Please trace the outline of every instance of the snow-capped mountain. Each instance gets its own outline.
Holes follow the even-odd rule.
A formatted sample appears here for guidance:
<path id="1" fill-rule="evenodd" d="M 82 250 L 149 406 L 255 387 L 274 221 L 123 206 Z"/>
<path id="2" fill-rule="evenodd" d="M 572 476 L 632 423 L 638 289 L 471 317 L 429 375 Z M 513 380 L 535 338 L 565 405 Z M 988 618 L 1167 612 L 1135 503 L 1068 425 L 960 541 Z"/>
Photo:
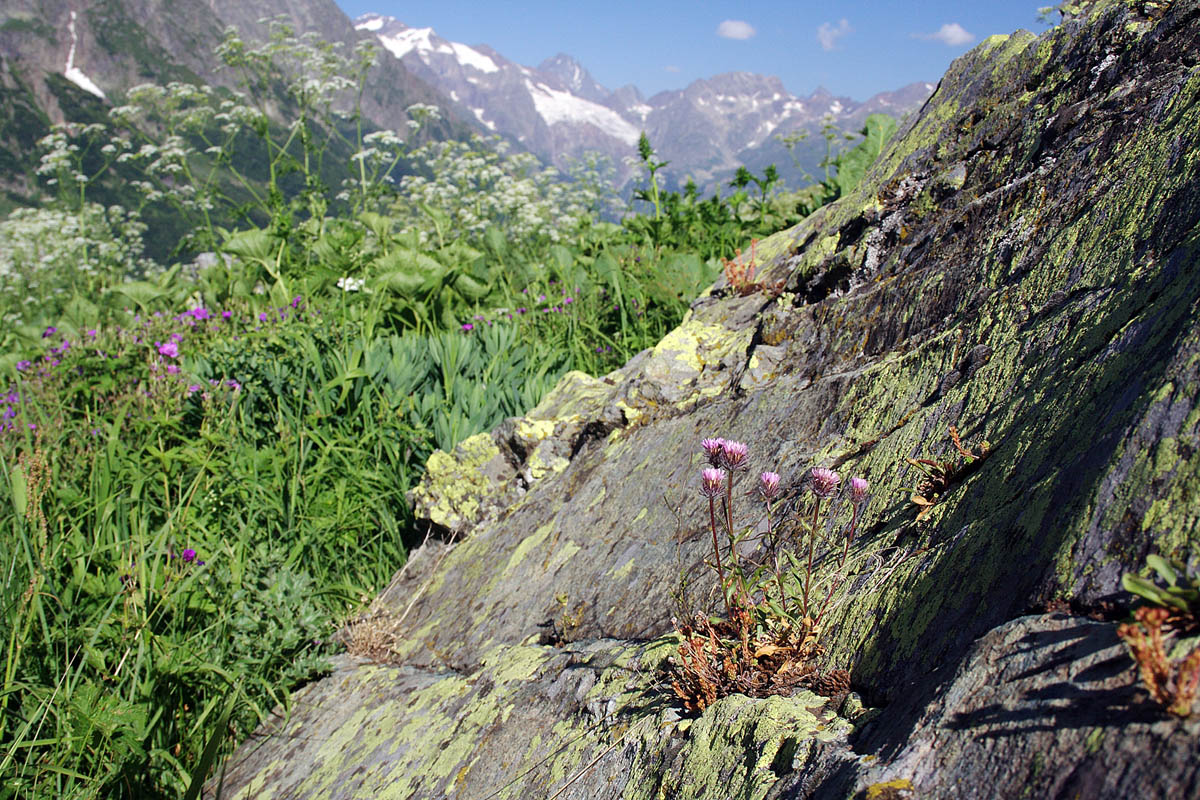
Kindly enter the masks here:
<path id="1" fill-rule="evenodd" d="M 669 161 L 668 176 L 679 182 L 689 176 L 704 188 L 726 178 L 742 164 L 759 169 L 774 162 L 792 187 L 801 184 L 801 169 L 814 174 L 825 147 L 818 131 L 827 118 L 843 130 L 858 130 L 869 113 L 882 112 L 898 116 L 919 106 L 934 88 L 928 83 L 915 84 L 859 102 L 818 90 L 805 99 L 790 94 L 777 77 L 738 72 L 695 81 L 685 89 L 658 93 L 647 100 L 633 85 L 610 90 L 601 85 L 572 57 L 562 53 L 533 68 L 514 63 L 487 45 L 470 46 L 442 38 L 431 28 L 413 28 L 391 17 L 368 13 L 354 21 L 357 29 L 373 33 L 408 70 L 432 84 L 487 130 L 509 138 L 560 169 L 589 150 L 610 156 L 624 180 L 632 172 L 624 161 L 635 153 L 638 136 L 644 129 L 662 159 Z M 775 136 L 805 130 L 811 134 L 791 155 Z M 801 162 L 799 169 L 793 164 L 792 154 Z"/>

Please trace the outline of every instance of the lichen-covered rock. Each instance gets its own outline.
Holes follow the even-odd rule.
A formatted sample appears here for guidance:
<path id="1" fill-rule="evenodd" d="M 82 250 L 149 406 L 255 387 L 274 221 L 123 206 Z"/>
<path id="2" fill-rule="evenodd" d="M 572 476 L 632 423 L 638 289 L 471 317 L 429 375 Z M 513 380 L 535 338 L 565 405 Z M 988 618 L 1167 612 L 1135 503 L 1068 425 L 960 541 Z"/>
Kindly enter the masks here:
<path id="1" fill-rule="evenodd" d="M 837 740 L 806 761 L 797 772 L 773 787 L 770 798 L 792 800 L 811 797 L 817 788 L 822 796 L 871 796 L 872 787 L 907 787 L 910 797 L 954 799 L 968 797 L 1092 798 L 1099 797 L 1197 797 L 1200 793 L 1196 746 L 1200 731 L 1200 718 L 1185 720 L 1164 715 L 1141 688 L 1113 625 L 1060 614 L 1022 617 L 995 629 L 976 642 L 944 684 L 932 683 L 857 728 L 850 747 Z"/>
<path id="2" fill-rule="evenodd" d="M 919 115 L 907 122 L 854 192 L 756 247 L 762 281 L 785 288 L 782 297 L 732 296 L 719 281 L 675 334 L 604 379 L 573 376 L 548 406 L 493 431 L 490 441 L 512 469 L 487 479 L 488 493 L 506 500 L 491 514 L 457 513 L 462 537 L 439 546 L 438 567 L 422 577 L 401 576 L 377 601 L 398 619 L 390 666 L 358 667 L 307 689 L 340 705 L 337 714 L 386 715 L 385 742 L 353 758 L 316 760 L 300 755 L 298 739 L 328 730 L 318 706 L 299 703 L 286 731 L 239 751 L 228 785 L 246 795 L 316 797 L 337 781 L 369 775 L 379 796 L 478 798 L 523 787 L 516 797 L 639 797 L 649 796 L 754 797 L 787 791 L 791 797 L 920 791 L 951 797 L 947 774 L 997 776 L 1003 753 L 1030 755 L 1052 738 L 1054 763 L 996 778 L 998 797 L 1079 787 L 1097 797 L 1126 797 L 1139 758 L 1164 758 L 1173 766 L 1154 786 L 1165 796 L 1194 794 L 1200 761 L 1178 755 L 1199 746 L 1194 727 L 1170 721 L 1139 702 L 1118 706 L 1103 742 L 1073 733 L 1069 720 L 1086 717 L 1089 678 L 1056 673 L 1040 695 L 1015 672 L 984 680 L 987 659 L 1031 649 L 1007 624 L 1053 600 L 1080 610 L 1125 603 L 1119 576 L 1142 568 L 1148 552 L 1184 557 L 1200 548 L 1200 70 L 1200 3 L 1093 3 L 1087 15 L 1046 33 L 992 37 L 955 62 Z M 700 439 L 715 434 L 749 442 L 752 469 L 773 469 L 795 488 L 813 463 L 868 477 L 873 495 L 826 623 L 827 666 L 851 669 L 853 686 L 870 707 L 850 741 L 799 738 L 791 759 L 766 751 L 759 724 L 778 702 L 729 698 L 665 740 L 629 721 L 629 738 L 579 746 L 580 725 L 607 717 L 607 703 L 578 706 L 531 699 L 555 680 L 616 680 L 610 667 L 573 665 L 569 654 L 585 650 L 594 665 L 613 664 L 669 631 L 678 602 L 715 610 L 714 579 L 705 565 L 707 510 L 697 499 Z M 970 442 L 990 441 L 990 456 L 947 488 L 920 524 L 908 497 L 919 476 L 906 458 L 952 458 L 951 424 Z M 1044 732 L 1011 725 L 1012 744 L 976 744 L 971 726 L 1004 722 L 980 705 L 937 689 L 950 686 L 1008 686 L 991 697 L 1044 721 Z M 674 696 L 647 660 L 622 678 L 657 723 L 668 725 Z M 1094 664 L 1050 635 L 1036 640 L 1038 664 Z M 1092 643 L 1105 636 L 1106 668 L 1132 681 L 1107 628 L 1072 620 Z M 694 764 L 699 755 L 719 768 L 709 790 L 685 783 L 673 765 Z M 495 671 L 505 656 L 537 668 L 520 680 Z M 962 731 L 939 721 L 940 708 L 965 713 Z M 841 726 L 814 698 L 814 725 Z M 415 685 L 448 680 L 437 700 Z M 699 738 L 720 717 L 723 738 Z M 427 508 L 443 502 L 431 477 Z M 1102 781 L 1090 772 L 1099 762 L 1115 773 Z"/>

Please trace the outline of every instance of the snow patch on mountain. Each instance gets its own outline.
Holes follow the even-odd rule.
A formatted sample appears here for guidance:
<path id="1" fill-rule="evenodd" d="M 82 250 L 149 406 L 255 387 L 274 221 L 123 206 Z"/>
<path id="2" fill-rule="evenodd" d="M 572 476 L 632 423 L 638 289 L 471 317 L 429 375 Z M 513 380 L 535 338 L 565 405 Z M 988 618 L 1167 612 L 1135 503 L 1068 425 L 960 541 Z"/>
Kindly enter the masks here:
<path id="1" fill-rule="evenodd" d="M 641 132 L 611 109 L 575 96 L 569 92 L 556 90 L 543 83 L 535 83 L 526 79 L 526 85 L 538 113 L 547 124 L 551 126 L 558 123 L 591 124 L 603 132 L 630 145 L 636 144 Z"/>
<path id="2" fill-rule="evenodd" d="M 471 110 L 477 118 L 479 122 L 494 132 L 496 128 L 495 123 L 484 118 L 485 109 L 472 107 Z"/>
<path id="3" fill-rule="evenodd" d="M 409 28 L 394 34 L 383 34 L 378 37 L 382 45 L 387 49 L 397 58 L 402 58 L 410 52 L 415 50 L 419 53 L 437 52 L 454 53 L 453 49 L 448 46 L 438 47 L 432 43 L 433 29 L 429 28 Z"/>
<path id="4" fill-rule="evenodd" d="M 482 72 L 497 72 L 501 69 L 490 57 L 464 44 L 451 41 L 450 45 L 458 59 L 460 63 L 474 68 Z"/>
<path id="5" fill-rule="evenodd" d="M 71 11 L 68 25 L 68 29 L 71 41 L 63 75 L 69 80 L 84 90 L 102 99 L 106 98 L 105 94 L 84 72 L 74 65 L 74 58 L 78 39 L 75 25 L 77 16 L 76 11 Z"/>

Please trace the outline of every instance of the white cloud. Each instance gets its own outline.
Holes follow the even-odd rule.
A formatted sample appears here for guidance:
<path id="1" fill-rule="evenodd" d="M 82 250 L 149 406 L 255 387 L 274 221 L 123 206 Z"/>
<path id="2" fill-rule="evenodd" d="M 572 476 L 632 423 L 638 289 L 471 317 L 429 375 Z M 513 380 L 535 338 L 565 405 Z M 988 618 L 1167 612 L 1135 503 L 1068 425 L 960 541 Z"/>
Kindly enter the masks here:
<path id="1" fill-rule="evenodd" d="M 939 41 L 948 46 L 956 47 L 969 44 L 977 38 L 957 23 L 946 23 L 937 32 L 928 34 L 913 34 L 914 38 Z"/>
<path id="2" fill-rule="evenodd" d="M 842 18 L 836 26 L 828 22 L 822 23 L 817 30 L 817 37 L 823 49 L 829 51 L 834 50 L 838 39 L 854 31 L 846 18 Z"/>
<path id="3" fill-rule="evenodd" d="M 668 65 L 663 69 L 670 73 L 679 73 L 681 70 L 679 66 L 675 65 Z"/>
<path id="4" fill-rule="evenodd" d="M 745 21 L 739 20 L 724 20 L 718 26 L 716 31 L 717 35 L 726 38 L 740 40 L 744 40 L 752 38 L 756 33 L 755 28 Z"/>

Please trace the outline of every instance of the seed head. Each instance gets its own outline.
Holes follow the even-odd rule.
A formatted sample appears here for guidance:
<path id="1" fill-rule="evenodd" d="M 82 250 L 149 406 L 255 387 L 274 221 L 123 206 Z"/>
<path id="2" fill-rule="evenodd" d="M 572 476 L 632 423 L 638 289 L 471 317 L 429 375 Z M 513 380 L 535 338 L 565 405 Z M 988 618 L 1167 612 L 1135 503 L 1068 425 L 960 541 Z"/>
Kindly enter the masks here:
<path id="1" fill-rule="evenodd" d="M 705 497 L 712 499 L 721 495 L 723 490 L 723 485 L 726 474 L 724 470 L 716 468 L 708 468 L 703 470 L 702 475 L 702 481 L 701 494 Z"/>
<path id="2" fill-rule="evenodd" d="M 761 473 L 760 477 L 761 485 L 760 489 L 763 496 L 766 500 L 773 500 L 778 496 L 780 479 L 779 474 L 767 471 Z"/>
<path id="3" fill-rule="evenodd" d="M 720 454 L 724 444 L 723 438 L 705 438 L 701 444 L 702 448 L 710 465 L 714 467 L 719 465 Z"/>
<path id="4" fill-rule="evenodd" d="M 836 492 L 840 479 L 839 475 L 834 471 L 826 468 L 813 468 L 811 472 L 811 484 L 813 493 L 820 498 L 827 498 L 832 496 Z"/>
<path id="5" fill-rule="evenodd" d="M 722 444 L 720 460 L 720 465 L 731 472 L 743 470 L 748 467 L 748 446 L 740 442 L 724 440 Z"/>

